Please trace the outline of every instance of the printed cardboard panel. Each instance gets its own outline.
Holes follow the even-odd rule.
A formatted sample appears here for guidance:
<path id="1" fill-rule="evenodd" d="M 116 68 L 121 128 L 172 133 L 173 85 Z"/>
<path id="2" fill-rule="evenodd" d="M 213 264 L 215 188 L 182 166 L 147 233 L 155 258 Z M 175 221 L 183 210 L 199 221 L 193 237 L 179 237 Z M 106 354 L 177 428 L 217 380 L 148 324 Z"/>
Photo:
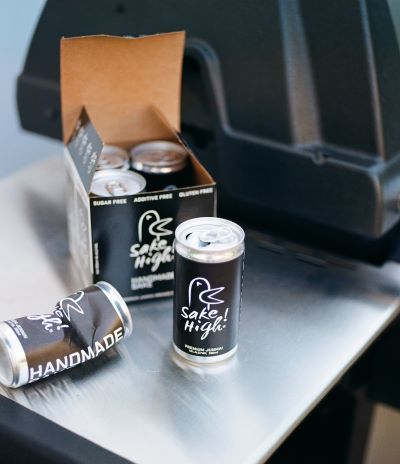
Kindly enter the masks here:
<path id="1" fill-rule="evenodd" d="M 63 134 L 65 144 L 70 139 L 75 123 L 84 105 L 104 143 L 112 144 L 130 141 L 139 142 L 143 140 L 164 138 L 164 132 L 157 133 L 150 121 L 149 105 L 153 105 L 164 115 L 169 123 L 176 131 L 180 131 L 180 107 L 182 66 L 185 32 L 169 33 L 135 38 L 129 37 L 91 36 L 62 39 L 60 51 L 61 98 L 62 108 Z"/>
<path id="2" fill-rule="evenodd" d="M 77 120 L 71 137 L 67 147 L 86 192 L 89 193 L 92 181 L 100 155 L 102 149 L 104 144 L 103 143 L 88 115 L 84 107 L 82 110 Z"/>
<path id="3" fill-rule="evenodd" d="M 91 198 L 91 204 L 94 280 L 106 280 L 116 287 L 126 299 L 131 300 L 160 297 L 172 295 L 173 279 L 173 245 L 175 228 L 184 220 L 198 216 L 215 216 L 215 185 L 201 187 L 140 194 L 132 196 L 113 198 Z"/>
<path id="4" fill-rule="evenodd" d="M 82 281 L 82 287 L 86 286 L 93 282 L 92 249 L 90 215 L 90 202 L 86 191 L 85 191 L 80 177 L 70 155 L 66 153 L 65 159 L 65 163 L 67 174 L 67 201 L 66 205 L 68 232 L 69 249 Z"/>

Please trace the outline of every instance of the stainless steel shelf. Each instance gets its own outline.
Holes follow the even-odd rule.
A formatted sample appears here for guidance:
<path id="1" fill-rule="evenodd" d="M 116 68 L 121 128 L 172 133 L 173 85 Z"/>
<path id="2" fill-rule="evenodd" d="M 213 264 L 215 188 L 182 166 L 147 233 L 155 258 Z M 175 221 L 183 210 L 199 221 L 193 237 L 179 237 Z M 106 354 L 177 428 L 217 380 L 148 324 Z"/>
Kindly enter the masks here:
<path id="1" fill-rule="evenodd" d="M 378 269 L 357 263 L 346 267 L 307 262 L 300 256 L 282 249 L 271 253 L 258 239 L 249 239 L 247 248 L 239 354 L 231 361 L 220 366 L 197 368 L 181 363 L 173 356 L 170 348 L 172 324 L 171 300 L 131 305 L 135 328 L 132 336 L 103 358 L 19 390 L 0 389 L 0 393 L 93 442 L 137 463 L 257 463 L 266 459 L 384 329 L 399 314 L 400 270 L 394 263 Z M 3 272 L 0 280 L 1 298 L 1 319 L 49 310 L 59 298 L 78 288 L 77 274 L 68 256 L 63 201 L 63 168 L 61 160 L 55 158 L 29 168 L 0 183 L 0 211 L 3 229 L 0 251 Z"/>

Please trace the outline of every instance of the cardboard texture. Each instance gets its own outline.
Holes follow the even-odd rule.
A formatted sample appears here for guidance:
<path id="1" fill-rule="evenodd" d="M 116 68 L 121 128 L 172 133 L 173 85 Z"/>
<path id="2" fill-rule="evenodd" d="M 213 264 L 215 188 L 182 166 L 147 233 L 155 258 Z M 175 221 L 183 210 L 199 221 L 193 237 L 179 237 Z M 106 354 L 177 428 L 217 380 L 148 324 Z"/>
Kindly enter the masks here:
<path id="1" fill-rule="evenodd" d="M 214 216 L 216 211 L 216 193 L 215 182 L 178 134 L 180 119 L 180 90 L 184 37 L 183 32 L 136 38 L 122 38 L 102 36 L 61 39 L 61 73 L 62 111 L 69 189 L 67 206 L 70 250 L 82 277 L 82 285 L 105 279 L 116 287 L 127 301 L 173 295 L 173 248 L 174 230 L 183 221 L 199 216 Z M 107 143 L 129 148 L 141 142 L 161 139 L 183 144 L 189 155 L 188 183 L 186 187 L 114 197 L 100 197 L 90 194 L 90 188 L 103 145 Z"/>
<path id="2" fill-rule="evenodd" d="M 62 39 L 60 54 L 61 76 L 61 93 L 63 132 L 64 143 L 70 138 L 75 123 L 84 105 L 99 134 L 106 143 L 115 144 L 131 141 L 138 142 L 150 139 L 162 139 L 166 137 L 161 128 L 157 129 L 151 123 L 151 113 L 148 106 L 153 105 L 164 115 L 169 123 L 176 131 L 180 131 L 180 102 L 182 66 L 185 32 L 177 32 L 136 38 L 105 36 L 92 36 Z"/>

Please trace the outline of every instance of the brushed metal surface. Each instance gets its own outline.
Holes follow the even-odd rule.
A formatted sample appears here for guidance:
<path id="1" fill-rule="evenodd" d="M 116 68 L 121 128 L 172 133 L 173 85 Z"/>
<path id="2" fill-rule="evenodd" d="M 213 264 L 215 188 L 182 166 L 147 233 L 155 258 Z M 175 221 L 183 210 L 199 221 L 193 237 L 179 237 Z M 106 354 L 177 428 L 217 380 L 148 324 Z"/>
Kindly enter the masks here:
<path id="1" fill-rule="evenodd" d="M 170 299 L 131 305 L 134 325 L 132 336 L 102 358 L 32 385 L 16 390 L 1 388 L 0 393 L 80 435 L 136 463 L 257 463 L 266 459 L 399 312 L 400 267 L 392 263 L 380 269 L 358 264 L 345 268 L 314 260 L 314 265 L 304 261 L 308 257 L 275 247 L 273 252 L 266 249 L 262 241 L 250 239 L 247 244 L 240 342 L 237 356 L 220 366 L 190 367 L 178 361 L 171 351 L 172 304 Z M 0 247 L 2 274 L 0 281 L 1 319 L 49 310 L 58 299 L 79 287 L 77 275 L 68 255 L 63 200 L 63 167 L 60 159 L 51 159 L 27 169 L 0 183 L 0 214 L 3 232 Z"/>

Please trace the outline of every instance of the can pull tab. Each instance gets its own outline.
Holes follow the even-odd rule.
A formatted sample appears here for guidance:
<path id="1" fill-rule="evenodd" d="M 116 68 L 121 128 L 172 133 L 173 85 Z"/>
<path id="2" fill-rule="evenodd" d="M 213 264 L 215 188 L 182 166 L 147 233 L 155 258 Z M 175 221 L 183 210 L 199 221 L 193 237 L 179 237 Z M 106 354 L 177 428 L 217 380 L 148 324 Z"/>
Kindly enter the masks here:
<path id="1" fill-rule="evenodd" d="M 114 180 L 112 180 L 106 184 L 106 190 L 113 196 L 118 196 L 123 195 L 127 193 L 127 190 L 123 184 L 118 181 Z"/>
<path id="2" fill-rule="evenodd" d="M 221 227 L 210 230 L 203 231 L 199 234 L 200 246 L 207 246 L 211 244 L 221 243 L 225 243 L 229 241 L 233 233 L 228 229 L 223 227 Z"/>

